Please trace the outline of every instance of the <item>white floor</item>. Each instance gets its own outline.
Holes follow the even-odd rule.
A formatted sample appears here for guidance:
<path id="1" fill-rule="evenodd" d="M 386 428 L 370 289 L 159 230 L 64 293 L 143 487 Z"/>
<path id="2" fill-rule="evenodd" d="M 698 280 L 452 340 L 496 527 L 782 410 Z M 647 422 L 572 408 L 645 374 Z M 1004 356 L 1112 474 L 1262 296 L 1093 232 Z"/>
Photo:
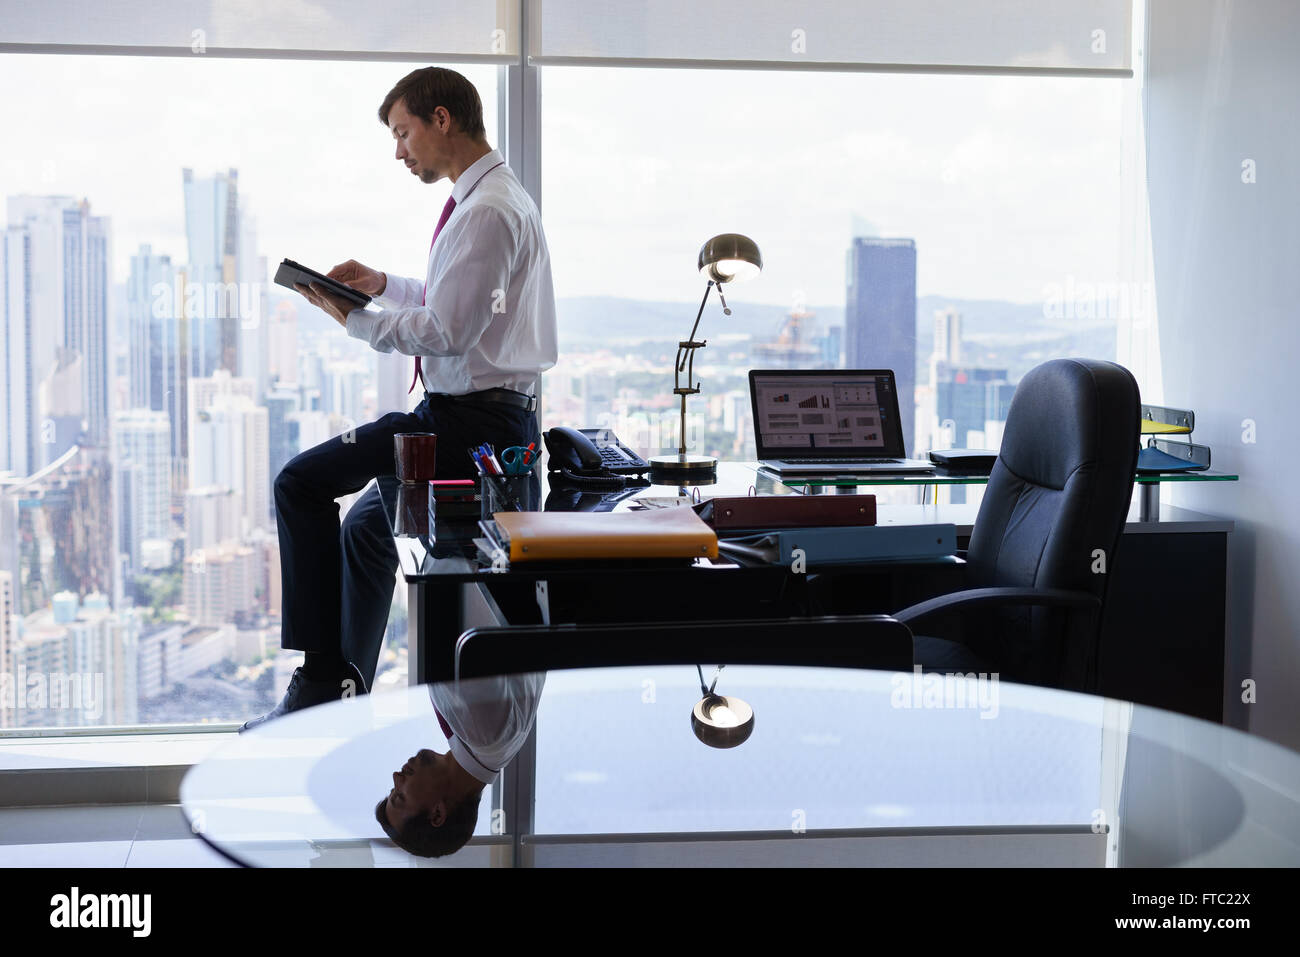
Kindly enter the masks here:
<path id="1" fill-rule="evenodd" d="M 224 867 L 235 866 L 194 836 L 177 805 L 123 805 L 119 806 L 75 806 L 48 808 L 0 808 L 0 867 Z"/>

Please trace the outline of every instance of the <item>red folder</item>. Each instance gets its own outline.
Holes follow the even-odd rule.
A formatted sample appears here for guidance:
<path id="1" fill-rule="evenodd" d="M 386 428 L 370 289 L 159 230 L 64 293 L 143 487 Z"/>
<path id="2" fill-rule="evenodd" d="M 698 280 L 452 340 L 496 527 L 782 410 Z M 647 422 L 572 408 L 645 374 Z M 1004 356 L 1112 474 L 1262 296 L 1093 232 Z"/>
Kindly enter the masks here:
<path id="1" fill-rule="evenodd" d="M 717 497 L 693 507 L 702 519 L 717 531 L 740 529 L 772 529 L 850 526 L 870 526 L 876 524 L 876 496 L 871 494 L 837 495 L 814 496 L 800 495 Z"/>

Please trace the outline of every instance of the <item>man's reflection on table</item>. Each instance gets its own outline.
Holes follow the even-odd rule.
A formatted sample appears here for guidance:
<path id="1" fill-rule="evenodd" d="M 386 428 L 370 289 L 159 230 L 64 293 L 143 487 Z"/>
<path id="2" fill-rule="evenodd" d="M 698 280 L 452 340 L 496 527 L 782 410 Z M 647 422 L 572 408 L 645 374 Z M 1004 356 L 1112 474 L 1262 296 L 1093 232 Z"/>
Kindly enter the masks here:
<path id="1" fill-rule="evenodd" d="M 438 721 L 450 747 L 445 754 L 423 748 L 393 774 L 393 789 L 375 808 L 376 819 L 395 845 L 418 857 L 439 857 L 456 852 L 468 842 L 476 827 L 481 794 L 523 746 L 534 722 L 546 674 L 542 672 L 431 684 L 428 689 Z"/>

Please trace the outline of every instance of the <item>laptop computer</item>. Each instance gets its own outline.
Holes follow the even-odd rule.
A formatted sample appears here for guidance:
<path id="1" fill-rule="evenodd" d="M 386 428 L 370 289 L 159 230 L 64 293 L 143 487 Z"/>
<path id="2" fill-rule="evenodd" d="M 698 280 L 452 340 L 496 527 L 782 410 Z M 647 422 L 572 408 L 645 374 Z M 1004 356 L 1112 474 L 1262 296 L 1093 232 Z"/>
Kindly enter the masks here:
<path id="1" fill-rule="evenodd" d="M 762 467 L 782 475 L 897 474 L 934 472 L 933 463 L 906 458 L 895 378 L 892 370 L 750 370 L 749 381 L 758 458 Z"/>

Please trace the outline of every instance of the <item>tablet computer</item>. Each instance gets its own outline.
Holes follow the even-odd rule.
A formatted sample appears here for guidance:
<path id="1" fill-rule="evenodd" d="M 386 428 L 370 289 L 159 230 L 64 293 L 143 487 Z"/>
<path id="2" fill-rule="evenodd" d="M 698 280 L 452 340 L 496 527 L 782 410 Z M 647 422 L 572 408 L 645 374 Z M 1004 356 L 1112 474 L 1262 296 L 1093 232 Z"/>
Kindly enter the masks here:
<path id="1" fill-rule="evenodd" d="M 280 265 L 274 279 L 275 283 L 291 289 L 298 283 L 309 285 L 313 282 L 319 282 L 335 294 L 354 303 L 359 307 L 364 307 L 371 301 L 371 297 L 342 283 L 286 258 Z"/>

